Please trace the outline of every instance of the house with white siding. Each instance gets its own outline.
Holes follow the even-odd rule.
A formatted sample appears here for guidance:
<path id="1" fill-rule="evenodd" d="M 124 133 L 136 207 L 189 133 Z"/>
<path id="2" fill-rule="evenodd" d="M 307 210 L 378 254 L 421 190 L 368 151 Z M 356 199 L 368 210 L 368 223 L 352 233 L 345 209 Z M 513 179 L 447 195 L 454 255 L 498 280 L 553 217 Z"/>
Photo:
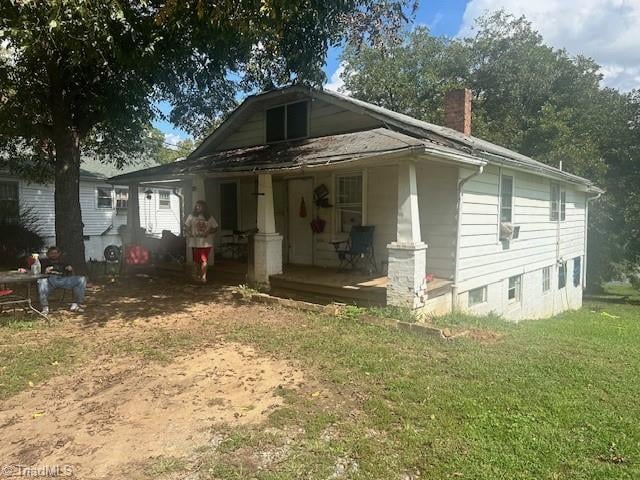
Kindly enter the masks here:
<path id="1" fill-rule="evenodd" d="M 470 135 L 471 97 L 469 90 L 450 91 L 445 100 L 445 126 L 434 125 L 334 92 L 293 86 L 248 97 L 229 117 L 184 160 L 113 177 L 110 182 L 131 188 L 164 185 L 183 189 L 185 205 L 190 206 L 198 199 L 206 200 L 221 226 L 212 276 L 232 268 L 281 295 L 301 294 L 349 302 L 386 304 L 439 314 L 455 310 L 481 314 L 493 312 L 511 320 L 544 317 L 581 306 L 585 282 L 586 246 L 589 201 L 603 193 L 593 182 Z M 235 260 L 224 253 L 228 239 L 253 228 L 257 230 L 245 257 Z M 374 232 L 356 258 L 356 268 L 345 267 L 342 252 L 354 252 L 353 244 L 362 244 L 361 231 Z M 135 215 L 129 216 L 132 227 L 136 225 Z"/>
<path id="2" fill-rule="evenodd" d="M 108 182 L 108 178 L 119 171 L 113 166 L 104 164 L 96 160 L 84 159 L 81 166 L 80 183 L 80 197 L 86 258 L 100 261 L 104 260 L 103 250 L 109 245 L 122 245 L 121 228 L 127 225 L 127 220 L 129 197 L 129 187 L 116 187 Z M 14 175 L 0 172 L 0 201 L 3 205 L 2 212 L 22 212 L 29 211 L 35 218 L 39 234 L 44 238 L 46 246 L 56 245 L 55 228 L 54 185 L 33 183 Z M 149 236 L 160 237 L 163 230 L 169 230 L 178 236 L 181 231 L 180 209 L 181 193 L 171 188 L 138 188 L 138 197 L 140 225 Z M 126 167 L 129 171 L 151 165 L 151 162 L 143 162 Z"/>

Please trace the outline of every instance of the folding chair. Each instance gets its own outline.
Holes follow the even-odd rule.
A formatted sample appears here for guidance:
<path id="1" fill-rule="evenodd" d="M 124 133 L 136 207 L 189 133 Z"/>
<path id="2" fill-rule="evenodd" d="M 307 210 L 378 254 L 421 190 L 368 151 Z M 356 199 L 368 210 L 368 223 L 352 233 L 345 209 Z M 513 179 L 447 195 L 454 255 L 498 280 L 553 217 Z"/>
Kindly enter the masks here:
<path id="1" fill-rule="evenodd" d="M 361 266 L 371 271 L 377 272 L 377 268 L 374 253 L 374 248 L 373 243 L 375 226 L 353 226 L 347 240 L 331 242 L 333 245 L 340 261 L 340 269 L 349 266 L 354 269 Z"/>

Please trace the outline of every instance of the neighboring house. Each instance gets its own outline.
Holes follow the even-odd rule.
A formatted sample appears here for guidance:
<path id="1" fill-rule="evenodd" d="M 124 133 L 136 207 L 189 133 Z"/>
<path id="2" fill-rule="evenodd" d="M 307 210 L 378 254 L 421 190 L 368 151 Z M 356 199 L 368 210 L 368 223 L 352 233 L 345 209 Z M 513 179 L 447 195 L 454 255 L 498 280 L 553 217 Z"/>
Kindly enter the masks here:
<path id="1" fill-rule="evenodd" d="M 296 281 L 305 292 L 330 294 L 320 280 L 326 270 L 316 267 L 336 267 L 338 260 L 331 241 L 348 238 L 352 225 L 375 226 L 374 252 L 382 280 L 353 282 L 334 294 L 341 299 L 349 291 L 382 289 L 382 303 L 437 313 L 458 309 L 480 314 L 492 311 L 511 319 L 543 317 L 582 305 L 582 290 L 585 283 L 587 209 L 589 200 L 603 193 L 592 182 L 470 135 L 471 115 L 470 91 L 458 90 L 446 96 L 445 117 L 448 128 L 431 124 L 336 93 L 295 86 L 248 97 L 187 159 L 115 177 L 113 183 L 135 186 L 158 182 L 184 187 L 186 206 L 198 199 L 207 199 L 225 234 L 237 229 L 258 228 L 248 273 L 256 282 L 280 286 L 287 277 L 289 289 Z M 328 190 L 329 205 L 317 206 L 313 195 L 317 187 Z M 323 232 L 313 231 L 309 223 L 318 217 L 326 222 Z M 307 265 L 306 274 L 293 280 L 294 265 Z"/>
<path id="2" fill-rule="evenodd" d="M 129 195 L 129 187 L 115 187 L 107 181 L 109 177 L 120 171 L 113 166 L 104 164 L 95 160 L 85 159 L 81 165 L 80 186 L 80 199 L 84 231 L 86 260 L 104 260 L 104 248 L 109 245 L 122 245 L 122 240 L 119 231 L 120 227 L 127 224 L 127 210 Z M 55 245 L 55 226 L 54 185 L 31 183 L 18 177 L 0 172 L 0 200 L 4 206 L 3 211 L 23 211 L 28 210 L 35 215 L 40 234 L 44 237 L 46 246 Z M 180 198 L 173 188 L 146 188 L 139 190 L 140 224 L 149 235 L 159 237 L 163 230 L 169 230 L 176 234 L 180 234 Z M 126 167 L 125 172 L 153 165 L 148 161 L 142 161 Z M 15 207 L 9 208 L 13 202 Z"/>

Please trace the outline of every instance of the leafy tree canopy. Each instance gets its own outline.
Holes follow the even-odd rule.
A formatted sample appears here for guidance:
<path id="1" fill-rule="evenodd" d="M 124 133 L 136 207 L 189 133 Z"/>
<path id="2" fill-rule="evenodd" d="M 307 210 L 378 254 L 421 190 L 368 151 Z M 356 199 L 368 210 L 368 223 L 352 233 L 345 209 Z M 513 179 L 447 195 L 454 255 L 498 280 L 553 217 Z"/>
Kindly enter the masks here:
<path id="1" fill-rule="evenodd" d="M 432 36 L 425 27 L 404 34 L 401 42 L 394 43 L 385 53 L 375 48 L 348 48 L 343 55 L 345 88 L 354 96 L 433 123 L 442 124 L 444 93 L 451 88 L 468 87 L 473 91 L 472 134 L 556 166 L 562 161 L 564 169 L 596 181 L 610 192 L 593 208 L 590 245 L 591 280 L 600 281 L 612 261 L 635 260 L 640 253 L 640 197 L 636 189 L 640 182 L 640 92 L 622 93 L 609 88 L 602 88 L 600 68 L 593 60 L 580 56 L 572 57 L 565 50 L 548 47 L 526 19 L 499 12 L 479 18 L 472 38 L 452 39 Z"/>
<path id="2" fill-rule="evenodd" d="M 225 0 L 3 0 L 0 4 L 0 161 L 14 170 L 39 180 L 54 175 L 56 187 L 56 235 L 58 243 L 79 263 L 85 263 L 78 191 L 80 151 L 122 163 L 144 148 L 146 130 L 153 119 L 162 116 L 157 103 L 165 100 L 173 106 L 169 120 L 197 136 L 209 123 L 234 106 L 237 91 L 296 82 L 320 83 L 323 79 L 322 67 L 328 47 L 344 39 L 375 44 L 401 27 L 409 0 L 306 0 Z"/>

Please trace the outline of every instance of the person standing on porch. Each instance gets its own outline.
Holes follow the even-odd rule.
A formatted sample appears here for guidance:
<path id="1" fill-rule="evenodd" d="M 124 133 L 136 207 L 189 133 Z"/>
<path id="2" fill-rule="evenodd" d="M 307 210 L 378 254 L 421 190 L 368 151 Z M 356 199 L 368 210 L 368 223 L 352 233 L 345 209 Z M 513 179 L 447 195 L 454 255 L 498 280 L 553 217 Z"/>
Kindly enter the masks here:
<path id="1" fill-rule="evenodd" d="M 192 250 L 194 265 L 194 275 L 201 283 L 206 283 L 207 279 L 207 274 L 208 260 L 214 244 L 214 235 L 218 229 L 218 224 L 214 217 L 210 214 L 206 201 L 200 200 L 195 203 L 193 211 L 187 218 L 185 222 L 185 231 L 188 238 L 188 244 Z"/>

